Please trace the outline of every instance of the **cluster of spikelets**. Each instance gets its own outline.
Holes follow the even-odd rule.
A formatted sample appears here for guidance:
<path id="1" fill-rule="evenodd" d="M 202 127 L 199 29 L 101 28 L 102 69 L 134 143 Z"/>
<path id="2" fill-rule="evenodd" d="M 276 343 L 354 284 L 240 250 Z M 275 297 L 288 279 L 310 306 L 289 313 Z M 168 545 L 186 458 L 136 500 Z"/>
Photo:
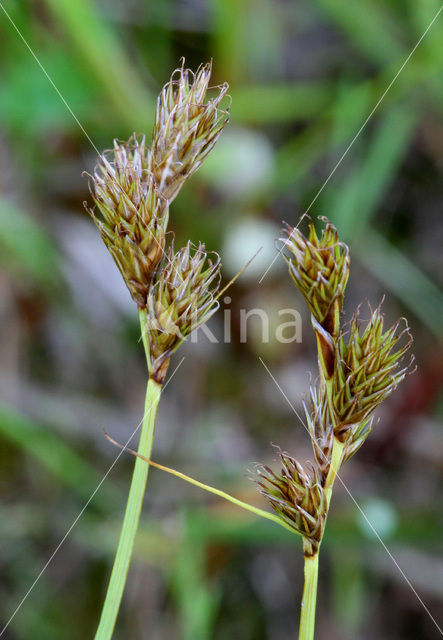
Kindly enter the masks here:
<path id="1" fill-rule="evenodd" d="M 305 555 L 317 553 L 321 541 L 329 505 L 332 484 L 339 467 L 357 451 L 372 430 L 374 413 L 379 404 L 390 395 L 407 374 L 408 366 L 402 366 L 401 361 L 412 340 L 407 326 L 401 331 L 399 321 L 386 330 L 380 306 L 375 309 L 366 325 L 362 328 L 357 308 L 346 334 L 340 327 L 340 318 L 350 266 L 348 247 L 339 241 L 336 229 L 325 219 L 326 225 L 320 237 L 317 234 L 313 222 L 309 221 L 309 232 L 307 238 L 296 228 L 287 228 L 282 239 L 288 252 L 286 258 L 291 276 L 304 298 L 310 310 L 318 348 L 319 377 L 316 385 L 311 387 L 309 403 L 305 407 L 307 427 L 312 443 L 314 460 L 312 466 L 303 466 L 288 454 L 280 451 L 281 471 L 278 475 L 266 466 L 259 467 L 257 481 L 260 491 L 266 496 L 276 513 L 304 537 Z M 338 458 L 333 456 L 334 447 L 341 453 Z"/>
<path id="2" fill-rule="evenodd" d="M 229 117 L 229 105 L 223 110 L 221 103 L 227 92 L 227 84 L 216 88 L 214 98 L 207 99 L 212 64 L 205 64 L 194 74 L 183 66 L 175 71 L 158 98 L 151 145 L 147 145 L 145 136 L 138 138 L 135 134 L 126 142 L 114 141 L 113 149 L 101 155 L 90 181 L 91 192 L 95 207 L 89 208 L 85 203 L 135 302 L 146 315 L 147 337 L 151 358 L 151 375 L 161 383 L 164 377 L 170 356 L 192 330 L 204 323 L 217 310 L 216 294 L 219 286 L 220 262 L 218 255 L 211 261 L 202 244 L 195 248 L 190 242 L 176 253 L 172 241 L 167 248 L 167 233 L 169 206 L 186 180 L 196 171 L 215 144 Z"/>

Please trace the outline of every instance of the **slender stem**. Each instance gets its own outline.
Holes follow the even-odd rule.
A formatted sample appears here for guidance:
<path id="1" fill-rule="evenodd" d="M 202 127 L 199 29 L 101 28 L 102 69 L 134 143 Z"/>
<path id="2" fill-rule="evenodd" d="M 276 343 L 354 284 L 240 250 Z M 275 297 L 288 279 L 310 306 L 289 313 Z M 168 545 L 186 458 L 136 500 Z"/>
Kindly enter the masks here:
<path id="1" fill-rule="evenodd" d="M 317 589 L 318 577 L 319 545 L 313 556 L 311 544 L 304 540 L 304 579 L 305 577 L 301 611 L 299 635 L 299 640 L 313 640 L 314 636 Z M 323 379 L 322 382 L 325 386 L 327 401 L 334 431 L 336 430 L 337 426 L 333 400 L 333 378 L 335 363 L 336 340 L 325 331 L 318 327 L 318 323 L 314 319 L 313 323 L 317 340 L 318 358 L 319 368 Z M 334 436 L 329 469 L 324 488 L 327 504 L 327 513 L 328 513 L 332 494 L 333 486 L 342 462 L 344 445 Z M 336 313 L 335 324 L 338 330 L 338 317 Z"/>
<path id="2" fill-rule="evenodd" d="M 313 640 L 314 636 L 317 589 L 319 553 L 313 555 L 304 557 L 304 585 L 300 619 L 299 636 L 299 640 Z"/>
<path id="3" fill-rule="evenodd" d="M 278 524 L 293 533 L 300 535 L 294 528 L 289 525 L 276 515 L 273 514 L 240 500 L 229 494 L 223 491 L 199 481 L 181 472 L 169 467 L 157 463 L 135 451 L 126 447 L 110 437 L 108 433 L 104 431 L 106 436 L 110 442 L 136 456 L 152 466 L 158 469 L 180 478 L 185 481 L 206 491 L 216 495 L 238 506 L 259 516 L 270 520 Z"/>
<path id="4" fill-rule="evenodd" d="M 342 462 L 343 452 L 345 444 L 340 442 L 336 437 L 334 437 L 330 465 L 324 488 L 327 500 L 328 508 L 329 509 L 333 486 Z"/>
<path id="5" fill-rule="evenodd" d="M 147 321 L 147 311 L 144 309 L 139 309 L 139 319 L 141 331 L 141 339 L 144 347 L 145 355 L 149 373 L 151 373 L 151 358 L 149 338 L 149 329 Z"/>
<path id="6" fill-rule="evenodd" d="M 203 483 L 183 473 L 171 468 L 156 463 L 151 460 L 150 462 L 152 466 L 176 476 L 186 481 L 187 482 L 218 496 L 238 506 L 259 516 L 270 520 L 278 524 L 293 533 L 298 534 L 298 532 L 276 515 L 273 514 L 240 500 L 225 492 L 209 485 Z"/>
<path id="7" fill-rule="evenodd" d="M 333 486 L 342 462 L 344 447 L 345 445 L 334 435 L 329 472 L 325 484 L 325 492 L 329 509 Z M 328 404 L 334 431 L 337 429 L 337 422 L 333 404 L 332 393 L 333 395 L 332 382 L 332 380 L 325 381 Z"/>
<path id="8" fill-rule="evenodd" d="M 133 475 L 117 550 L 102 612 L 98 628 L 94 640 L 109 640 L 112 636 L 125 585 L 144 497 L 149 467 L 142 459 L 136 458 Z M 149 458 L 152 450 L 156 415 L 161 392 L 161 386 L 150 378 L 147 387 L 145 409 L 138 450 L 141 455 Z"/>

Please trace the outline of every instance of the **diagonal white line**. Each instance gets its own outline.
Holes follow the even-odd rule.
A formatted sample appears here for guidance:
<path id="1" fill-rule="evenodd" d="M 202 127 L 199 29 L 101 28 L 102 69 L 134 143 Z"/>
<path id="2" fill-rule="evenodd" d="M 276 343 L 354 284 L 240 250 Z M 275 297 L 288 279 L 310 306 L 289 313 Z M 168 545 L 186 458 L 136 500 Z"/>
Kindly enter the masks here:
<path id="1" fill-rule="evenodd" d="M 336 476 L 348 494 L 383 547 L 416 597 L 442 636 L 443 636 L 443 631 L 414 587 L 409 579 L 399 565 L 390 551 L 387 547 L 374 527 L 367 517 L 338 473 L 336 469 L 332 469 L 336 472 Z M 260 361 L 283 396 L 308 433 L 309 431 L 303 420 L 286 394 L 262 358 L 259 356 Z"/>
<path id="2" fill-rule="evenodd" d="M 145 418 L 149 415 L 151 408 L 149 408 L 136 428 L 132 433 L 126 443 L 124 448 L 120 451 L 111 465 L 71 525 L 37 576 L 3 628 L 0 632 L 0 639 L 36 585 L 39 580 L 50 564 L 59 550 L 62 546 L 81 517 L 120 458 L 120 456 L 124 453 L 125 449 L 134 436 L 138 431 Z M 162 393 L 166 388 L 183 362 L 185 358 L 184 356 L 179 363 L 164 385 Z"/>
<path id="3" fill-rule="evenodd" d="M 433 18 L 397 72 L 361 126 L 349 144 L 326 179 L 305 211 L 305 214 L 307 214 L 333 176 L 340 165 L 380 105 L 419 46 L 429 31 L 443 9 L 443 4 Z M 259 283 L 261 283 L 277 259 L 284 249 L 284 244 L 274 257 L 272 261 L 260 278 Z"/>
<path id="4" fill-rule="evenodd" d="M 388 555 L 402 576 L 405 581 L 412 591 L 436 627 L 443 637 L 443 631 L 416 590 L 407 576 L 401 568 L 396 560 L 372 524 L 343 481 L 340 476 L 336 475 L 342 485 L 357 508 L 369 526 Z"/>

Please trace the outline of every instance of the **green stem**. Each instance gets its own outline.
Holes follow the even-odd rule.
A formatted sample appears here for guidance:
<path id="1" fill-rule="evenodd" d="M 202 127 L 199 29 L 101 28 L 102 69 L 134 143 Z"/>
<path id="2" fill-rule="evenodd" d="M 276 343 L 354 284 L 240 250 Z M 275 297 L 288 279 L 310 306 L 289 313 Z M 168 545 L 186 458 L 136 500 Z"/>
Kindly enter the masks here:
<path id="1" fill-rule="evenodd" d="M 139 319 L 141 331 L 141 338 L 143 345 L 147 364 L 149 373 L 151 373 L 151 358 L 149 338 L 149 330 L 147 316 L 147 311 L 143 309 L 144 310 L 139 310 Z"/>
<path id="2" fill-rule="evenodd" d="M 341 465 L 343 454 L 344 447 L 344 443 L 342 443 L 334 436 L 330 465 L 328 475 L 325 484 L 324 489 L 327 500 L 328 510 L 330 502 L 334 483 Z"/>
<path id="3" fill-rule="evenodd" d="M 318 575 L 318 569 L 319 553 L 313 555 L 304 557 L 304 585 L 300 619 L 299 640 L 313 640 L 314 636 L 316 606 Z"/>
<path id="4" fill-rule="evenodd" d="M 344 447 L 345 445 L 334 435 L 329 472 L 325 484 L 325 494 L 327 499 L 328 509 L 329 509 L 333 486 L 342 462 Z M 327 399 L 330 413 L 333 424 L 334 432 L 337 430 L 337 423 L 333 403 L 332 392 L 333 394 L 332 384 L 332 380 L 325 381 L 326 387 Z"/>
<path id="5" fill-rule="evenodd" d="M 98 628 L 94 640 L 109 640 L 112 636 L 125 585 L 144 497 L 149 467 L 142 459 L 136 458 L 133 475 L 121 531 L 113 567 Z M 145 409 L 138 450 L 141 455 L 150 458 L 153 442 L 156 414 L 161 392 L 161 386 L 150 378 L 147 387 Z"/>

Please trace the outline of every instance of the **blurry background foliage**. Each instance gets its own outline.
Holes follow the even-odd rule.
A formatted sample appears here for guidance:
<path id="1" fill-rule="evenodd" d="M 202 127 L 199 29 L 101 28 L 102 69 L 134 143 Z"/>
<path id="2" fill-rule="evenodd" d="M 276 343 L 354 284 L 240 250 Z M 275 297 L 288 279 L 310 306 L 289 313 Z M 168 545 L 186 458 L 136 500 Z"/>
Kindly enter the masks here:
<path id="1" fill-rule="evenodd" d="M 302 458 L 310 456 L 307 434 L 257 358 L 261 355 L 297 409 L 315 363 L 308 315 L 279 258 L 260 285 L 259 278 L 275 254 L 274 241 L 282 220 L 295 225 L 439 8 L 440 0 L 361 0 L 357 4 L 344 0 L 196 0 L 143 2 L 139 0 L 10 0 L 5 7 L 99 150 L 111 147 L 113 137 L 127 139 L 133 131 L 151 133 L 156 94 L 183 55 L 191 68 L 213 57 L 215 82 L 231 82 L 232 119 L 211 157 L 174 203 L 170 220 L 179 244 L 193 238 L 222 253 L 226 279 L 263 244 L 265 249 L 229 293 L 231 299 L 209 325 L 221 340 L 223 315 L 230 319 L 231 344 L 211 344 L 204 336 L 184 350 L 186 358 L 164 395 L 158 426 L 154 457 L 260 505 L 260 500 L 244 471 L 257 460 L 273 462 L 272 440 Z M 142 415 L 145 373 L 134 305 L 82 204 L 89 194 L 82 171 L 95 165 L 93 148 L 2 11 L 0 11 L 0 319 L 0 502 L 0 627 L 4 624 L 118 453 L 103 438 L 101 426 L 124 441 Z M 418 368 L 381 412 L 381 421 L 365 447 L 344 471 L 344 480 L 436 618 L 443 620 L 441 481 L 443 447 L 441 435 L 443 362 L 441 345 L 443 224 L 441 216 L 443 20 L 440 16 L 310 211 L 315 216 L 327 214 L 351 248 L 352 270 L 345 307 L 347 315 L 362 298 L 375 305 L 386 292 L 385 310 L 389 321 L 405 314 L 411 322 Z M 270 523 L 260 522 L 153 469 L 134 562 L 115 638 L 207 640 L 229 638 L 281 640 L 295 636 L 302 583 L 300 542 Z M 318 640 L 436 638 L 436 628 L 344 491 L 337 492 L 324 546 L 318 616 Z M 72 640 L 94 634 L 134 460 L 122 457 L 3 636 L 7 639 Z M 260 307 L 269 311 L 271 325 L 278 321 L 278 309 L 294 306 L 303 314 L 303 343 L 262 344 L 258 318 L 249 320 L 248 342 L 240 343 L 239 310 Z"/>

